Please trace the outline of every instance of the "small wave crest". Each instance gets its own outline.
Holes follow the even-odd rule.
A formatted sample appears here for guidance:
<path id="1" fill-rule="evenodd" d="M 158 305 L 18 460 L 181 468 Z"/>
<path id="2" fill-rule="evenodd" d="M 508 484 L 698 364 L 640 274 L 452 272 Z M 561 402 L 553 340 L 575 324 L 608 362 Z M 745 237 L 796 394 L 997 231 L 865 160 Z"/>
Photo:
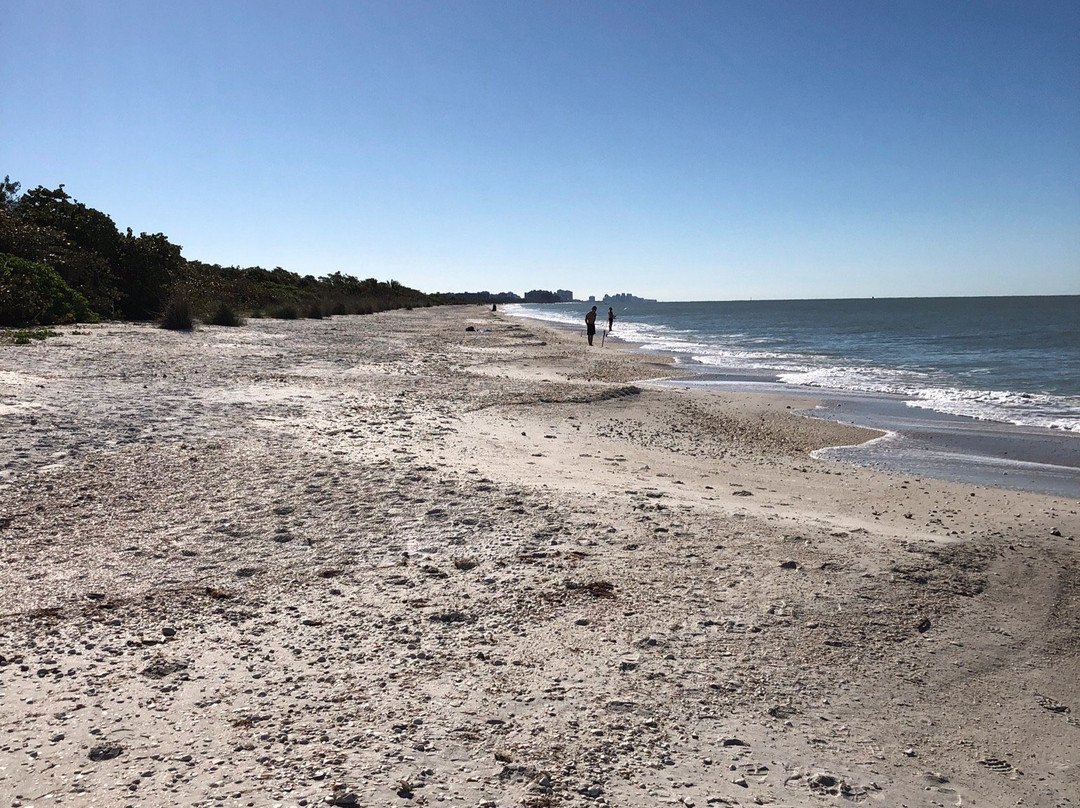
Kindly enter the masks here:
<path id="1" fill-rule="evenodd" d="M 911 407 L 930 409 L 940 412 L 983 420 L 1003 422 L 1023 426 L 1034 426 L 1080 433 L 1080 401 L 1071 398 L 1041 394 L 1020 393 L 1008 391 L 992 391 L 962 390 L 954 388 L 924 389 L 919 398 L 913 398 L 905 403 Z"/>
<path id="2" fill-rule="evenodd" d="M 1080 431 L 1080 401 L 1076 398 L 1024 392 L 964 389 L 949 385 L 946 380 L 929 373 L 898 369 L 836 366 L 817 368 L 801 372 L 779 374 L 779 379 L 784 383 L 818 388 L 892 395 L 906 398 L 906 406 L 989 421 L 1070 431 Z"/>

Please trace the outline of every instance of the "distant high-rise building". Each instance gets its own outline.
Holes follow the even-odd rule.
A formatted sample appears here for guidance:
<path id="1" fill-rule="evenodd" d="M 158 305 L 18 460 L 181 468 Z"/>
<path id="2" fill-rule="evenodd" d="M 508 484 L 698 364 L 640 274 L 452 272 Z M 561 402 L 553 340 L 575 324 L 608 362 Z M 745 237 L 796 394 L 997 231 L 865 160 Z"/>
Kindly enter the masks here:
<path id="1" fill-rule="evenodd" d="M 556 294 L 560 302 L 572 302 L 574 298 L 573 292 L 569 290 L 560 289 L 556 290 Z"/>
<path id="2" fill-rule="evenodd" d="M 656 299 L 645 298 L 639 297 L 629 293 L 620 293 L 612 295 L 606 293 L 603 297 L 603 302 L 608 303 L 656 303 Z"/>

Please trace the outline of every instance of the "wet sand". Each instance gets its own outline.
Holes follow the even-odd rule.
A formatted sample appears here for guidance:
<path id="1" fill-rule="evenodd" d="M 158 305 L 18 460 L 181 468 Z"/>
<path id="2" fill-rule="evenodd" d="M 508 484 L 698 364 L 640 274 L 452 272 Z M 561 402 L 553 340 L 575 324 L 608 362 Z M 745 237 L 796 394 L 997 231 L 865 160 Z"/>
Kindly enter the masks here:
<path id="1" fill-rule="evenodd" d="M 812 805 L 851 801 L 890 805 L 1075 805 L 1080 699 L 1080 517 L 1073 499 L 945 482 L 814 459 L 813 451 L 874 437 L 868 430 L 796 416 L 815 399 L 658 388 L 637 382 L 676 373 L 665 358 L 584 346 L 582 339 L 481 309 L 460 307 L 312 321 L 252 321 L 241 329 L 205 327 L 190 335 L 119 323 L 68 330 L 43 344 L 0 347 L 0 805 Z"/>
<path id="2" fill-rule="evenodd" d="M 867 467 L 991 487 L 1012 489 L 1080 499 L 1080 434 L 1036 427 L 989 422 L 909 406 L 903 397 L 795 387 L 736 374 L 708 374 L 671 379 L 669 385 L 721 392 L 743 392 L 787 396 L 795 394 L 814 395 L 817 399 L 814 409 L 803 411 L 804 415 L 887 432 L 883 439 L 846 447 L 821 450 L 819 456 Z"/>

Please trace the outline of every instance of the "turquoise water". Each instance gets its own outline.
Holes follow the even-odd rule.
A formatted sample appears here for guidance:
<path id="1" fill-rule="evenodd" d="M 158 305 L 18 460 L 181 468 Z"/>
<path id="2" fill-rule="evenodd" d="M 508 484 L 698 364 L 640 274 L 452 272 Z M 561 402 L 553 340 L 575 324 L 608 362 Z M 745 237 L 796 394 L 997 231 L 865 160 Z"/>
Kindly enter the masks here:
<path id="1" fill-rule="evenodd" d="M 613 335 L 649 350 L 674 354 L 690 371 L 750 374 L 796 386 L 864 393 L 882 393 L 901 397 L 907 406 L 990 421 L 1080 433 L 1080 296 L 1053 297 L 935 298 L 841 300 L 706 302 L 614 304 L 616 319 Z M 589 303 L 511 305 L 505 310 L 549 321 L 582 327 Z M 606 325 L 607 304 L 599 304 L 598 325 Z"/>

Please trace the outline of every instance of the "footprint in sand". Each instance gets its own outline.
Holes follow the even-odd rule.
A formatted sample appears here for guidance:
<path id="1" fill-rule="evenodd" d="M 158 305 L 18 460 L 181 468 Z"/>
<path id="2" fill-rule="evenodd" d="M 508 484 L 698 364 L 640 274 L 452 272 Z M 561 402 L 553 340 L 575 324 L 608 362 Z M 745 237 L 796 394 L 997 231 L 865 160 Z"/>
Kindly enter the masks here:
<path id="1" fill-rule="evenodd" d="M 1038 704 L 1046 709 L 1056 713 L 1069 713 L 1071 708 L 1049 697 L 1040 694 L 1036 694 L 1035 699 Z"/>
<path id="2" fill-rule="evenodd" d="M 990 757 L 977 761 L 977 763 L 997 773 L 1007 775 L 1014 779 L 1023 773 L 1005 760 Z"/>
<path id="3" fill-rule="evenodd" d="M 1035 694 L 1035 701 L 1041 706 L 1051 712 L 1064 715 L 1067 723 L 1073 726 L 1080 727 L 1080 720 L 1071 713 L 1070 707 L 1042 694 Z"/>

